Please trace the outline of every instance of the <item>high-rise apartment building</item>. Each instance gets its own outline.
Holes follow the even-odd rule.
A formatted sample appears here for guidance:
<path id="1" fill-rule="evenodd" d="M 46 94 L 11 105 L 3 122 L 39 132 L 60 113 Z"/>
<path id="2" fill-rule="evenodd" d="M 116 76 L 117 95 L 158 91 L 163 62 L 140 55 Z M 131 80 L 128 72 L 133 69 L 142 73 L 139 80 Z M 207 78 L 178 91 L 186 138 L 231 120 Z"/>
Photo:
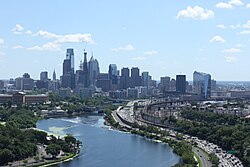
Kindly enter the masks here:
<path id="1" fill-rule="evenodd" d="M 204 73 L 195 71 L 193 74 L 193 89 L 194 93 L 197 93 L 200 97 L 202 99 L 209 99 L 211 96 L 211 75 L 209 74 Z"/>

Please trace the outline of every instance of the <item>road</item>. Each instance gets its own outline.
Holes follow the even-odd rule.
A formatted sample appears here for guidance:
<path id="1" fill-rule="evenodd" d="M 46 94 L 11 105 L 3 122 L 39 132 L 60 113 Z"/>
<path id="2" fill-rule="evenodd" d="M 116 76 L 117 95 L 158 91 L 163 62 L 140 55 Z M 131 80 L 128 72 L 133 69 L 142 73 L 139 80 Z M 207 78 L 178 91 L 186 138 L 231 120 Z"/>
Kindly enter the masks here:
<path id="1" fill-rule="evenodd" d="M 209 157 L 207 157 L 207 156 L 203 151 L 198 148 L 193 146 L 192 149 L 195 154 L 198 155 L 202 162 L 202 167 L 211 167 L 212 166 L 210 160 L 209 162 Z"/>
<path id="2" fill-rule="evenodd" d="M 111 115 L 112 115 L 116 122 L 120 123 L 118 124 L 124 127 L 131 128 L 129 125 L 123 123 L 117 115 L 116 111 L 112 111 Z"/>

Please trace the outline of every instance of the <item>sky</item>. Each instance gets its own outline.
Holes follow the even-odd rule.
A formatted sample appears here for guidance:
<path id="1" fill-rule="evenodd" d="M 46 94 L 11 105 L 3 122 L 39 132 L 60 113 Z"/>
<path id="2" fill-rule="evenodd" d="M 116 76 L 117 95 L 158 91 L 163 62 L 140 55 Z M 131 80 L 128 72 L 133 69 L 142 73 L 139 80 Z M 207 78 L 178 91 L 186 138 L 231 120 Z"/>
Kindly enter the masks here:
<path id="1" fill-rule="evenodd" d="M 66 56 L 66 48 L 74 48 L 75 56 L 75 69 L 77 69 L 83 57 L 84 48 L 88 53 L 88 60 L 93 55 L 99 62 L 101 72 L 107 72 L 109 64 L 116 64 L 119 70 L 123 67 L 139 67 L 141 72 L 148 71 L 153 78 L 158 81 L 161 76 L 169 76 L 173 78 L 178 74 L 185 74 L 188 80 L 192 80 L 193 71 L 198 71 L 211 74 L 213 79 L 221 81 L 250 81 L 250 0 L 178 0 L 173 1 L 167 0 L 107 0 L 103 1 L 97 0 L 62 0 L 58 1 L 44 0 L 9 0 L 0 2 L 0 79 L 18 78 L 27 72 L 35 79 L 39 79 L 40 71 L 48 71 L 50 79 L 55 68 L 58 79 L 62 72 L 62 64 Z"/>

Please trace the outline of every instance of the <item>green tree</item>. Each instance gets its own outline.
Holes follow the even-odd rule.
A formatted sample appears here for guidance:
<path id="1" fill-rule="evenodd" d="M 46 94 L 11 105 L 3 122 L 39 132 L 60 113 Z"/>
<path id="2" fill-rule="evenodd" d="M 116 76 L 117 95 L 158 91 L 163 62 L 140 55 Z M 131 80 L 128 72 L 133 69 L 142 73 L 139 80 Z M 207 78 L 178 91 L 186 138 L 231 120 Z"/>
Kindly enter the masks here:
<path id="1" fill-rule="evenodd" d="M 54 157 L 52 158 L 56 158 L 56 156 L 60 153 L 61 147 L 59 145 L 55 144 L 49 144 L 46 148 L 45 150 L 47 154 L 50 154 Z"/>

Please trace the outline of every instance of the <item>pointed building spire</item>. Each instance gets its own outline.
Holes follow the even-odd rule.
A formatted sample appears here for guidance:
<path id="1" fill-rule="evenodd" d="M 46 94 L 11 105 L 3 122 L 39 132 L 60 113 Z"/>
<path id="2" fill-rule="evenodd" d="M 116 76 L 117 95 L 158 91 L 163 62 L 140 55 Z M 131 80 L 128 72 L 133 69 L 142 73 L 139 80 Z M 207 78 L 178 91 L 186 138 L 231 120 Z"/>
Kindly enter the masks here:
<path id="1" fill-rule="evenodd" d="M 56 73 L 54 68 L 53 77 L 53 81 L 57 80 L 56 79 Z"/>

